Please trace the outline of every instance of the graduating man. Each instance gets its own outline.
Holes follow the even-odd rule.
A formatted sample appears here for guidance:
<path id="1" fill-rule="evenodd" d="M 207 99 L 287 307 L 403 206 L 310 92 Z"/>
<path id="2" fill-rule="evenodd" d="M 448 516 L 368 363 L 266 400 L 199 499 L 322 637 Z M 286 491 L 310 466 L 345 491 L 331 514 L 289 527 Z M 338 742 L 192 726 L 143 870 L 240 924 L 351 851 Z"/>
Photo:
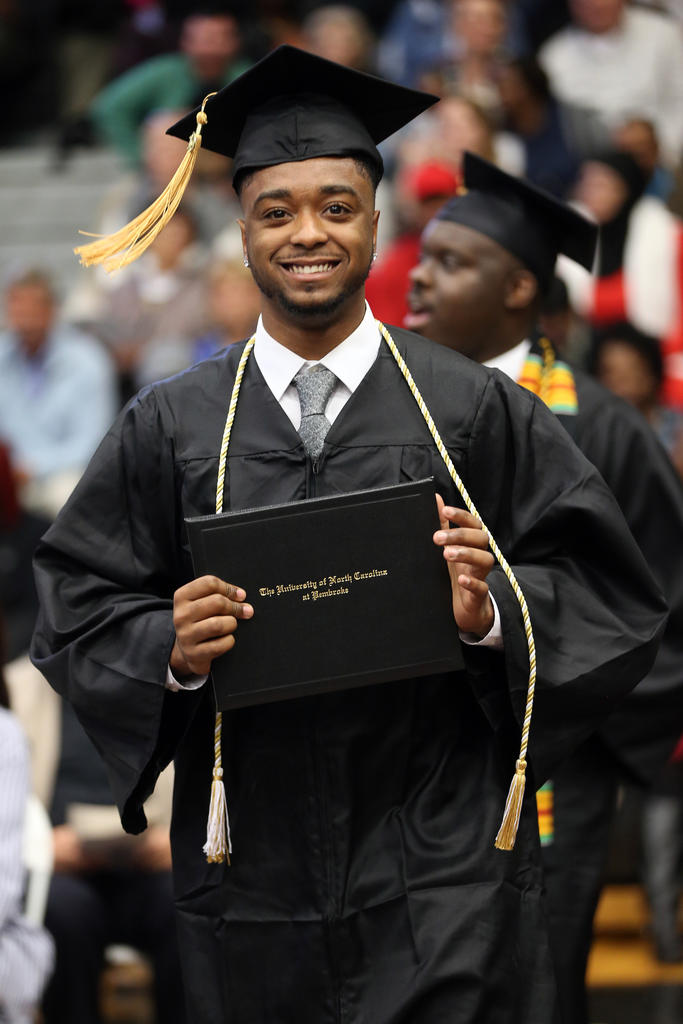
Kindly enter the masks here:
<path id="1" fill-rule="evenodd" d="M 121 413 L 65 511 L 45 537 L 36 559 L 42 610 L 32 647 L 35 662 L 72 703 L 104 758 L 126 829 L 144 829 L 142 805 L 163 765 L 175 757 L 173 854 L 181 950 L 192 1023 L 433 1024 L 545 1024 L 556 1019 L 556 996 L 546 932 L 534 789 L 552 767 L 651 666 L 666 613 L 663 600 L 608 490 L 542 403 L 498 374 L 402 330 L 385 332 L 363 299 L 378 224 L 373 195 L 383 167 L 375 145 L 433 100 L 283 46 L 195 112 L 207 146 L 233 157 L 234 183 L 242 205 L 244 252 L 264 300 L 255 338 L 145 390 Z M 452 586 L 453 627 L 462 636 L 466 671 L 392 682 L 231 711 L 218 720 L 206 672 L 258 621 L 240 580 L 193 575 L 184 518 L 224 509 L 246 509 L 431 477 L 441 498 L 441 527 L 423 543 L 442 547 Z M 539 666 L 526 798 L 514 786 L 509 807 L 521 810 L 514 850 L 494 846 L 529 698 L 531 631 L 507 572 L 495 565 L 481 521 L 465 508 L 442 455 L 451 459 L 513 569 L 534 629 Z M 211 836 L 209 864 L 201 853 L 212 775 L 217 789 L 224 774 L 235 843 L 231 863 L 221 859 Z M 418 387 L 443 439 L 439 451 L 413 392 Z M 193 113 L 174 129 L 187 139 L 196 118 Z M 290 638 L 299 653 L 309 640 L 304 631 Z M 339 647 L 353 641 L 340 623 Z M 229 403 L 230 444 L 222 445 Z M 277 546 L 276 529 L 262 541 Z M 332 558 L 340 538 L 329 537 Z"/>
<path id="2" fill-rule="evenodd" d="M 542 398 L 610 486 L 670 606 L 670 615 L 656 663 L 646 679 L 577 751 L 554 772 L 551 785 L 539 800 L 539 817 L 549 896 L 551 936 L 563 1018 L 567 1024 L 585 1024 L 588 1020 L 584 979 L 619 779 L 649 784 L 661 770 L 683 729 L 683 565 L 680 542 L 683 531 L 683 491 L 670 460 L 645 419 L 590 378 L 561 361 L 547 339 L 537 334 L 536 321 L 543 294 L 551 280 L 558 251 L 591 267 L 592 247 L 580 244 L 593 229 L 578 213 L 522 180 L 514 178 L 477 156 L 465 155 L 465 194 L 448 202 L 423 233 L 421 261 L 413 271 L 408 324 L 428 338 L 499 370 Z M 554 817 L 554 835 L 550 835 L 550 816 Z"/>

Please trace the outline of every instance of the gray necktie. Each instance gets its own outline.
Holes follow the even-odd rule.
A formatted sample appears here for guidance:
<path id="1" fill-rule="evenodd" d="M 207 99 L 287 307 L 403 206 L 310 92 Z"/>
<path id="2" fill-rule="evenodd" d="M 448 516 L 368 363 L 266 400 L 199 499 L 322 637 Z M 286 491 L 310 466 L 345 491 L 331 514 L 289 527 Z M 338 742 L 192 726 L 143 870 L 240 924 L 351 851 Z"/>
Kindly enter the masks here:
<path id="1" fill-rule="evenodd" d="M 301 421 L 299 432 L 307 452 L 313 461 L 317 462 L 322 452 L 325 438 L 330 427 L 330 423 L 324 414 L 325 408 L 337 380 L 336 375 L 323 365 L 301 369 L 292 380 L 298 392 L 301 410 Z"/>

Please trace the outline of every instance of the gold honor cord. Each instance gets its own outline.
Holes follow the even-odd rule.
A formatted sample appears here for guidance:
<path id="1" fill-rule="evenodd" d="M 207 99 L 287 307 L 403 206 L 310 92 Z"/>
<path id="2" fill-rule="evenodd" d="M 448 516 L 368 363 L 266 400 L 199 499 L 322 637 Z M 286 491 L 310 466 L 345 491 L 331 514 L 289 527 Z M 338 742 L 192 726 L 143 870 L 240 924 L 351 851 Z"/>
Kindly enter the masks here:
<path id="1" fill-rule="evenodd" d="M 218 710 L 215 717 L 214 742 L 214 763 L 206 841 L 203 850 L 209 863 L 222 862 L 227 859 L 229 865 L 232 848 L 227 803 L 223 779 L 221 739 L 222 733 L 222 713 Z M 224 486 L 228 447 L 242 381 L 247 361 L 255 343 L 255 335 L 245 345 L 237 370 L 222 439 L 220 451 L 216 493 L 216 514 L 220 514 L 223 510 Z"/>
<path id="2" fill-rule="evenodd" d="M 502 822 L 494 844 L 498 849 L 510 850 L 514 847 L 520 816 L 525 784 L 526 761 L 536 677 L 536 660 L 535 645 L 529 613 L 525 598 L 513 572 L 488 529 L 479 515 L 442 441 L 437 428 L 406 364 L 384 324 L 376 320 L 378 327 L 407 383 L 424 418 L 437 448 L 469 511 L 480 520 L 492 551 L 508 579 L 521 608 L 529 652 L 529 677 L 520 751 L 506 803 Z M 207 835 L 204 851 L 209 862 L 223 862 L 232 851 L 226 800 L 223 779 L 221 746 L 222 712 L 216 712 L 214 742 L 214 765 Z M 227 452 L 241 385 L 247 361 L 255 343 L 254 335 L 247 343 L 242 354 L 235 379 L 221 445 L 216 494 L 216 514 L 222 512 Z"/>
<path id="3" fill-rule="evenodd" d="M 444 463 L 470 513 L 480 520 L 483 530 L 489 539 L 489 546 L 508 579 L 520 606 L 527 640 L 529 659 L 529 673 L 526 704 L 519 755 L 506 802 L 503 818 L 495 842 L 496 849 L 511 850 L 514 846 L 520 817 L 526 778 L 526 761 L 536 681 L 536 654 L 534 637 L 527 603 L 512 570 L 471 499 L 444 445 L 431 415 L 413 379 L 409 369 L 386 328 L 380 321 L 376 321 L 379 329 L 391 351 L 416 401 Z"/>

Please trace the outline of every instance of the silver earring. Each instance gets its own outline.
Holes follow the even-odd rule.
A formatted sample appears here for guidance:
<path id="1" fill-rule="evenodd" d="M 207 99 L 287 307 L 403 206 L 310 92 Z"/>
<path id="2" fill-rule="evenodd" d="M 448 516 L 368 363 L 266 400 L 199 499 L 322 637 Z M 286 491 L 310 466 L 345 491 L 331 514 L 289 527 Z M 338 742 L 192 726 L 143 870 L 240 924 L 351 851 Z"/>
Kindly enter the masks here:
<path id="1" fill-rule="evenodd" d="M 375 251 L 373 251 L 372 256 L 372 262 L 375 262 L 377 258 L 377 252 Z"/>
<path id="2" fill-rule="evenodd" d="M 243 261 L 245 268 L 248 268 L 249 266 L 249 261 L 247 256 L 243 256 Z"/>

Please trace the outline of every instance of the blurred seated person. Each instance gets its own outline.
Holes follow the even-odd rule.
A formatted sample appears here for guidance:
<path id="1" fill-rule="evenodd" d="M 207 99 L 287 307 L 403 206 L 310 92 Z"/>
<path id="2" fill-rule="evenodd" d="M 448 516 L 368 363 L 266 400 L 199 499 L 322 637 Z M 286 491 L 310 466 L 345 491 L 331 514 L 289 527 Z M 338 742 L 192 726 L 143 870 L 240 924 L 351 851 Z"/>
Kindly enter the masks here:
<path id="1" fill-rule="evenodd" d="M 182 141 L 166 134 L 166 130 L 181 117 L 184 111 L 179 109 L 155 111 L 146 118 L 140 130 L 142 164 L 114 184 L 103 200 L 97 233 L 108 234 L 117 230 L 144 209 L 163 192 L 183 159 L 186 147 Z M 217 233 L 218 228 L 227 218 L 239 216 L 239 206 L 230 181 L 230 160 L 205 149 L 201 149 L 190 181 L 184 195 L 184 201 L 190 204 L 198 222 L 198 230 L 203 241 L 209 244 Z"/>
<path id="2" fill-rule="evenodd" d="M 4 610 L 4 623 L 6 658 L 11 660 L 28 651 L 38 609 L 38 604 L 32 569 L 32 558 L 36 545 L 51 523 L 48 518 L 24 509 L 19 502 L 17 485 L 7 446 L 0 443 L 0 605 Z"/>
<path id="3" fill-rule="evenodd" d="M 194 341 L 191 358 L 193 364 L 236 342 L 249 338 L 254 332 L 261 308 L 260 292 L 241 257 L 231 259 L 220 260 L 212 264 L 208 274 L 208 314 L 210 323 L 209 330 Z"/>
<path id="4" fill-rule="evenodd" d="M 141 159 L 140 127 L 148 116 L 156 110 L 174 108 L 188 109 L 201 102 L 207 94 L 220 89 L 246 70 L 248 64 L 242 56 L 242 39 L 237 18 L 226 10 L 213 13 L 196 12 L 188 15 L 183 23 L 178 52 L 155 57 L 129 70 L 113 81 L 96 97 L 90 109 L 90 113 L 101 140 L 115 148 L 129 165 L 138 166 Z"/>
<path id="5" fill-rule="evenodd" d="M 557 272 L 567 283 L 573 308 L 594 327 L 599 328 L 618 322 L 628 321 L 641 331 L 659 338 L 664 362 L 662 403 L 683 410 L 683 237 L 680 220 L 656 197 L 644 195 L 647 180 L 640 164 L 628 153 L 610 149 L 597 154 L 582 163 L 574 195 L 578 203 L 601 227 L 596 263 L 592 274 L 563 259 L 559 260 Z"/>
<path id="6" fill-rule="evenodd" d="M 369 23 L 363 12 L 356 7 L 343 4 L 331 4 L 316 7 L 304 17 L 302 24 L 301 47 L 319 56 L 357 70 L 372 73 L 374 69 L 373 51 L 374 47 L 374 36 Z"/>
<path id="7" fill-rule="evenodd" d="M 683 38 L 678 24 L 662 13 L 642 9 L 624 0 L 568 0 L 573 23 L 552 36 L 539 50 L 539 60 L 548 74 L 553 92 L 562 101 L 592 113 L 605 132 L 609 133 L 627 117 L 637 114 L 654 122 L 662 147 L 664 158 L 668 166 L 676 166 L 683 148 Z"/>
<path id="8" fill-rule="evenodd" d="M 433 161 L 446 164 L 457 174 L 461 171 L 464 151 L 471 151 L 494 162 L 498 162 L 494 136 L 490 122 L 485 113 L 476 104 L 462 96 L 451 96 L 445 98 L 411 124 L 399 141 L 396 156 L 397 168 L 415 166 Z"/>
<path id="9" fill-rule="evenodd" d="M 645 195 L 651 195 L 667 203 L 674 188 L 674 176 L 670 169 L 664 166 L 661 160 L 659 141 L 652 121 L 642 118 L 631 118 L 620 124 L 614 131 L 614 143 L 617 149 L 630 153 L 640 166 L 646 179 Z"/>
<path id="10" fill-rule="evenodd" d="M 89 0 L 68 0 L 68 3 L 38 6 L 29 2 L 23 6 L 33 8 L 36 21 L 51 7 L 55 13 L 55 52 L 57 72 L 56 93 L 58 100 L 58 152 L 63 158 L 74 145 L 92 145 L 92 127 L 87 116 L 89 104 L 112 76 L 115 42 L 124 14 L 124 5 L 119 2 L 103 2 L 94 4 Z"/>
<path id="11" fill-rule="evenodd" d="M 4 1024 L 33 1024 L 45 984 L 54 963 L 53 943 L 48 933 L 43 927 L 29 922 L 21 913 L 25 882 L 22 851 L 24 838 L 24 819 L 27 799 L 30 789 L 30 771 L 28 747 L 23 730 L 17 718 L 9 709 L 9 694 L 4 675 L 4 653 L 0 648 L 0 1021 Z"/>
<path id="12" fill-rule="evenodd" d="M 185 205 L 179 209 L 164 231 L 160 233 L 143 257 L 120 274 L 113 274 L 108 288 L 99 294 L 97 308 L 90 310 L 90 326 L 109 347 L 118 368 L 121 402 L 125 402 L 144 385 L 171 375 L 188 366 L 192 360 L 191 345 L 193 339 L 204 332 L 207 322 L 206 269 L 207 253 L 197 240 L 197 222 L 189 206 Z"/>
<path id="13" fill-rule="evenodd" d="M 103 235 L 112 233 L 128 222 L 162 193 L 181 162 L 186 149 L 185 143 L 165 133 L 167 128 L 182 116 L 183 111 L 164 109 L 149 115 L 142 128 L 142 167 L 132 170 L 105 192 L 94 232 Z M 229 177 L 230 160 L 202 148 L 183 200 L 184 206 L 191 208 L 198 244 L 210 246 L 230 225 L 237 241 L 236 250 L 241 254 L 241 237 L 236 223 L 241 211 Z M 76 278 L 64 300 L 63 317 L 69 322 L 93 329 L 99 321 L 102 308 L 107 306 L 107 293 L 116 292 L 133 271 L 128 267 L 110 274 L 101 267 L 94 267 Z"/>
<path id="14" fill-rule="evenodd" d="M 53 517 L 64 502 L 112 421 L 117 410 L 115 373 L 110 359 L 97 339 L 58 322 L 58 306 L 53 284 L 47 274 L 38 269 L 28 270 L 12 279 L 5 292 L 7 329 L 0 331 L 0 438 L 8 447 L 19 489 L 19 500 L 28 508 Z"/>
<path id="15" fill-rule="evenodd" d="M 506 62 L 500 70 L 499 87 L 504 119 L 503 128 L 518 143 L 521 159 L 519 173 L 534 184 L 562 199 L 566 196 L 577 174 L 579 162 L 574 123 L 578 114 L 556 101 L 550 89 L 547 75 L 534 58 L 524 58 Z"/>
<path id="16" fill-rule="evenodd" d="M 442 64 L 457 55 L 460 49 L 460 42 L 454 30 L 453 10 L 459 0 L 399 0 L 381 36 L 378 49 L 379 74 L 408 87 L 415 87 L 419 85 L 425 72 Z M 506 53 L 516 56 L 529 52 L 529 40 L 525 24 L 525 16 L 519 4 L 507 3 L 504 48 Z"/>
<path id="17" fill-rule="evenodd" d="M 48 810 L 52 821 L 55 857 L 46 913 L 46 925 L 55 940 L 56 964 L 43 1001 L 44 1024 L 99 1024 L 99 979 L 106 947 L 114 942 L 130 945 L 148 955 L 154 969 L 156 1011 L 159 1024 L 178 1024 L 185 1021 L 173 906 L 169 830 L 172 780 L 167 770 L 145 807 L 150 826 L 138 837 L 123 833 L 102 763 L 69 703 L 57 695 L 25 656 L 5 666 L 11 701 L 29 739 L 34 790 Z"/>
<path id="18" fill-rule="evenodd" d="M 506 29 L 507 5 L 501 0 L 453 0 L 448 4 L 450 37 L 454 42 L 453 52 L 444 60 L 423 71 L 419 86 L 442 96 L 457 94 L 465 97 L 475 103 L 483 110 L 494 125 L 499 126 L 502 119 L 502 111 L 499 80 L 503 60 Z"/>
<path id="19" fill-rule="evenodd" d="M 664 371 L 662 357 L 658 340 L 639 331 L 629 323 L 616 323 L 604 329 L 596 335 L 591 356 L 591 370 L 604 386 L 638 409 L 651 424 L 673 461 L 679 474 L 683 480 L 683 414 L 661 404 L 660 397 Z"/>
<path id="20" fill-rule="evenodd" d="M 117 76 L 151 58 L 176 49 L 178 26 L 170 15 L 174 6 L 155 0 L 125 0 L 124 6 L 126 10 L 116 35 L 113 59 L 113 75 Z"/>
<path id="21" fill-rule="evenodd" d="M 398 237 L 378 254 L 366 284 L 366 297 L 375 317 L 388 324 L 401 326 L 408 311 L 407 297 L 410 284 L 410 272 L 419 261 L 420 243 L 422 231 L 447 199 L 455 195 L 460 182 L 459 174 L 450 166 L 437 160 L 399 169 L 395 184 L 395 201 L 399 232 Z"/>

